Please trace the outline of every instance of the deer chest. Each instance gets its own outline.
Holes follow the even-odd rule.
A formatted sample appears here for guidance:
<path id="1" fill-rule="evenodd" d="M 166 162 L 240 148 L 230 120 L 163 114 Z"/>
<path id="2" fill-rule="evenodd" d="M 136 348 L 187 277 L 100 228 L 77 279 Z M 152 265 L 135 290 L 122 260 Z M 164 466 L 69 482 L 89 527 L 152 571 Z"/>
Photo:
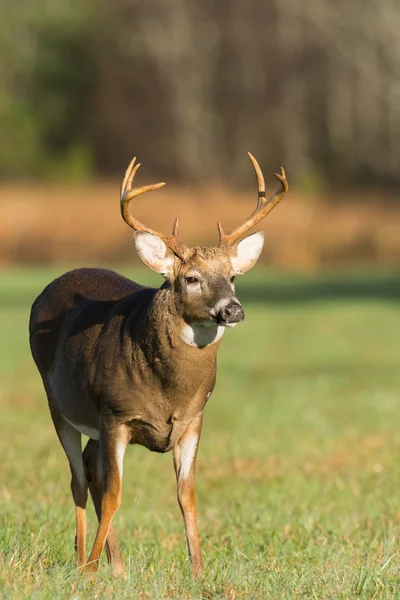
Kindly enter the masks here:
<path id="1" fill-rule="evenodd" d="M 151 423 L 138 416 L 129 423 L 132 432 L 131 443 L 143 445 L 151 451 L 163 453 L 170 451 L 182 435 L 194 417 L 181 420 L 176 419 L 172 416 L 167 422 L 155 421 Z"/>
<path id="2" fill-rule="evenodd" d="M 177 403 L 171 402 L 166 398 L 158 398 L 159 402 L 155 402 L 153 398 L 151 403 L 142 402 L 138 401 L 137 406 L 141 408 L 127 422 L 131 430 L 131 443 L 136 443 L 142 445 L 155 452 L 167 452 L 173 448 L 193 419 L 199 415 L 203 410 L 208 399 L 211 394 L 211 390 L 196 394 L 186 402 Z"/>

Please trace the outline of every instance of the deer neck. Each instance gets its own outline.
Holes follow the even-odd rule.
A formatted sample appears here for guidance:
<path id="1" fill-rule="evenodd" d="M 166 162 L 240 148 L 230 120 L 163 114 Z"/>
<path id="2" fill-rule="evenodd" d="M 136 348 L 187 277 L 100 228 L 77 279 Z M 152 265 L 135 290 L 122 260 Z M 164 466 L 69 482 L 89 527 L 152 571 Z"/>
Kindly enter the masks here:
<path id="1" fill-rule="evenodd" d="M 184 322 L 180 335 L 181 341 L 186 345 L 200 349 L 210 346 L 213 346 L 219 342 L 226 328 L 215 323 L 209 324 L 201 324 L 193 323 L 189 324 Z"/>
<path id="2" fill-rule="evenodd" d="M 165 285 L 155 294 L 154 299 L 149 309 L 147 327 L 147 331 L 152 347 L 156 346 L 163 347 L 166 353 L 173 351 L 180 353 L 184 352 L 191 348 L 201 351 L 212 352 L 216 352 L 218 348 L 220 340 L 225 330 L 223 326 L 209 322 L 205 323 L 187 323 L 178 310 L 175 301 L 174 294 L 169 286 Z M 199 351 L 199 356 L 203 353 Z"/>

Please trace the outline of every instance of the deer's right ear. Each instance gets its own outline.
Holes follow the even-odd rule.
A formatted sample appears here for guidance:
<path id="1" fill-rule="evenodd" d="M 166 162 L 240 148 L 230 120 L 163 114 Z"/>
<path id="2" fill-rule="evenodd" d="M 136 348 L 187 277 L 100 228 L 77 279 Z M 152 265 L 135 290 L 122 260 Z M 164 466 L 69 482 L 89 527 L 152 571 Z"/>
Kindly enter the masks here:
<path id="1" fill-rule="evenodd" d="M 158 236 L 148 233 L 149 232 L 137 231 L 134 236 L 136 249 L 139 256 L 143 263 L 153 270 L 165 276 L 167 276 L 172 273 L 174 262 L 174 254 Z"/>

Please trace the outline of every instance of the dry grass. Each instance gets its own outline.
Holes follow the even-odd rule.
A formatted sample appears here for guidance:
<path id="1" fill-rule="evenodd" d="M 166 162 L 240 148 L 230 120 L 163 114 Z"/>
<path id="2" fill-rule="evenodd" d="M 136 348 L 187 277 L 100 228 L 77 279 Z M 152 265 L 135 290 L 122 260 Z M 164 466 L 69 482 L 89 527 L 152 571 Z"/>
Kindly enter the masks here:
<path id="1" fill-rule="evenodd" d="M 2 264 L 25 263 L 72 263 L 78 259 L 93 263 L 131 262 L 133 252 L 130 232 L 121 220 L 118 205 L 119 182 L 110 182 L 89 186 L 9 185 L 0 187 L 0 258 Z M 371 198 L 357 199 L 341 197 L 339 205 L 322 198 L 305 197 L 292 190 L 281 206 L 271 214 L 261 227 L 268 234 L 264 261 L 277 266 L 312 270 L 325 265 L 372 263 L 398 264 L 400 257 L 399 230 L 400 206 Z M 138 199 L 135 212 L 139 219 L 160 230 L 169 230 L 176 215 L 180 216 L 182 239 L 189 244 L 215 244 L 217 239 L 216 222 L 220 219 L 228 230 L 243 219 L 254 207 L 255 193 L 226 192 L 221 189 L 176 189 L 168 187 L 156 194 Z M 269 189 L 274 184 L 269 180 Z"/>

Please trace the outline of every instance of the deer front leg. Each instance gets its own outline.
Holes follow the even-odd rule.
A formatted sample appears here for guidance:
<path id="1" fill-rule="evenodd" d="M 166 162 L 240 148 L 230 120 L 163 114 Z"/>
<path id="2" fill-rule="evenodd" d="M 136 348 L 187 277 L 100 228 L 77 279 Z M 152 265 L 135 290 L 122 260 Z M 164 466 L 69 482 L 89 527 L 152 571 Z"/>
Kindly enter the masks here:
<path id="1" fill-rule="evenodd" d="M 195 467 L 197 451 L 202 427 L 202 413 L 190 423 L 190 424 L 173 449 L 173 454 L 174 466 L 177 479 L 177 493 L 179 505 L 183 516 L 189 555 L 193 575 L 198 576 L 202 575 L 204 571 L 197 529 L 195 488 Z"/>
<path id="2" fill-rule="evenodd" d="M 85 571 L 91 573 L 97 571 L 100 557 L 106 541 L 110 528 L 113 516 L 120 506 L 121 502 L 122 485 L 123 458 L 129 439 L 128 431 L 125 426 L 117 423 L 115 419 L 109 418 L 102 426 L 99 440 L 101 460 L 103 472 L 103 483 L 104 487 L 101 503 L 101 507 L 99 525 L 94 544 Z"/>

